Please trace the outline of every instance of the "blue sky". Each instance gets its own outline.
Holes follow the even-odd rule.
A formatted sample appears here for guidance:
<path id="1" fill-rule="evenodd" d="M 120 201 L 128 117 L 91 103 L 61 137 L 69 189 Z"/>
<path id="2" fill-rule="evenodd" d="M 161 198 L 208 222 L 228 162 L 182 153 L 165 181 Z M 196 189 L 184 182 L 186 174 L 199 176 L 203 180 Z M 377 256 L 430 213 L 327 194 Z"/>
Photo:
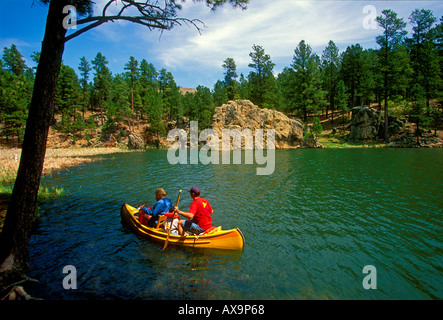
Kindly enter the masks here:
<path id="1" fill-rule="evenodd" d="M 290 66 L 295 49 L 301 40 L 305 40 L 320 57 L 330 39 L 334 41 L 342 52 L 349 45 L 359 43 L 365 48 L 377 48 L 374 38 L 382 32 L 371 17 L 380 15 L 382 10 L 388 8 L 393 10 L 408 23 L 409 16 L 414 9 L 431 9 L 436 17 L 443 16 L 443 1 L 353 1 L 305 0 L 250 0 L 247 10 L 234 9 L 227 4 L 213 13 L 203 4 L 187 0 L 179 14 L 181 17 L 201 19 L 205 25 L 200 35 L 192 26 L 180 26 L 166 32 L 150 31 L 144 27 L 127 22 L 107 23 L 67 42 L 63 58 L 64 64 L 71 66 L 76 72 L 80 59 L 83 55 L 91 62 L 99 51 L 105 55 L 109 62 L 108 66 L 114 74 L 121 73 L 130 56 L 134 56 L 139 61 L 145 59 L 158 69 L 165 68 L 172 73 L 179 86 L 196 88 L 199 84 L 212 88 L 216 81 L 223 78 L 223 61 L 230 56 L 236 61 L 238 73 L 246 76 L 252 69 L 247 66 L 251 61 L 249 55 L 254 44 L 261 45 L 276 65 L 275 73 L 281 72 L 285 66 Z M 47 8 L 36 0 L 18 0 L 10 1 L 0 0 L 0 48 L 9 47 L 13 42 L 23 55 L 28 66 L 34 66 L 30 56 L 32 52 L 40 50 L 44 32 Z M 99 13 L 107 0 L 96 0 L 95 13 Z"/>

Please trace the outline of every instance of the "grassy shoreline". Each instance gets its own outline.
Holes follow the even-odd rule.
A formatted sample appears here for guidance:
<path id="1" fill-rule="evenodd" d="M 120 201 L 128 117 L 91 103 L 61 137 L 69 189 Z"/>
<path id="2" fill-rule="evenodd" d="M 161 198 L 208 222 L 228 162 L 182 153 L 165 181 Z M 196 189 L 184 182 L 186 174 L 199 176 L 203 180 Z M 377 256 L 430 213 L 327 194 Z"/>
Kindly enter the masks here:
<path id="1" fill-rule="evenodd" d="M 353 143 L 345 140 L 343 135 L 338 135 L 326 134 L 324 135 L 320 135 L 318 139 L 319 143 L 326 148 L 331 149 L 336 148 L 340 149 L 351 148 L 387 148 L 388 146 L 382 141 L 357 142 Z"/>

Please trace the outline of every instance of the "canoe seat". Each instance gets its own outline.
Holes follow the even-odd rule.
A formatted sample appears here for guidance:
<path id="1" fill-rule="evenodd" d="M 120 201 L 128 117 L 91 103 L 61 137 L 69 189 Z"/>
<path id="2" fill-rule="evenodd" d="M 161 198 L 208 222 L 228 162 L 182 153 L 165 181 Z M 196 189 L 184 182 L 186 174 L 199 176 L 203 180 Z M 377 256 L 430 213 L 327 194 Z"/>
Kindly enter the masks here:
<path id="1" fill-rule="evenodd" d="M 166 220 L 168 217 L 165 215 L 160 215 L 157 223 L 156 229 L 158 229 L 165 224 Z"/>

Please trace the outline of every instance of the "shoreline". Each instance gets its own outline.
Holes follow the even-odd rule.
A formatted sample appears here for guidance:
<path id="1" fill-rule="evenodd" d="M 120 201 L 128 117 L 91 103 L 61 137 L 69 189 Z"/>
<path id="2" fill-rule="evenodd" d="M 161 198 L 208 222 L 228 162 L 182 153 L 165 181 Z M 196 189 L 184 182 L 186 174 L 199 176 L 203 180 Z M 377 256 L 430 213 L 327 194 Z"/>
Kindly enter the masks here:
<path id="1" fill-rule="evenodd" d="M 44 176 L 73 167 L 80 166 L 87 163 L 104 160 L 99 157 L 92 158 L 92 156 L 129 152 L 131 150 L 114 147 L 112 148 L 48 148 L 45 155 L 44 166 L 42 174 Z M 0 165 L 2 169 L 0 176 L 0 186 L 2 186 L 14 183 L 20 160 L 21 152 L 21 148 L 0 148 Z"/>
<path id="2" fill-rule="evenodd" d="M 92 157 L 101 155 L 131 152 L 131 150 L 114 147 L 112 148 L 62 148 L 58 149 L 48 148 L 46 152 L 42 176 L 45 176 L 74 167 L 81 166 L 87 163 L 105 160 L 100 157 Z M 0 173 L 0 232 L 1 232 L 8 207 L 12 189 L 5 186 L 14 184 L 20 160 L 21 148 L 7 148 L 2 147 L 0 150 L 0 166 L 2 169 Z M 53 197 L 58 197 L 64 192 L 59 190 L 49 191 L 40 185 L 39 195 L 42 190 L 44 194 L 42 197 L 46 199 Z"/>

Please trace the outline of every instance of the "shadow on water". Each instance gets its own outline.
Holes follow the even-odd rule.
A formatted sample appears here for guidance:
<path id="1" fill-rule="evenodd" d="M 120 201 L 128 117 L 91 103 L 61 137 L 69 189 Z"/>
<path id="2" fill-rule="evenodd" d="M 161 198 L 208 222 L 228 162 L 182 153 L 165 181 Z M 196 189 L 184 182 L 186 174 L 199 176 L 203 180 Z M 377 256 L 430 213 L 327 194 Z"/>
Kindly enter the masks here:
<path id="1" fill-rule="evenodd" d="M 441 192 L 443 185 L 443 150 L 387 150 L 354 149 L 350 150 L 284 150 L 276 152 L 275 172 L 268 176 L 257 176 L 255 165 L 169 165 L 165 151 L 152 151 L 108 156 L 109 160 L 90 164 L 45 178 L 44 184 L 49 187 L 64 186 L 70 196 L 42 205 L 42 216 L 30 241 L 31 276 L 41 281 L 33 295 L 48 299 L 354 299 L 443 299 L 442 259 L 443 207 Z M 140 237 L 130 232 L 121 225 L 119 211 L 123 202 L 135 205 L 143 203 L 153 204 L 155 188 L 162 187 L 174 203 L 179 189 L 186 190 L 197 184 L 214 209 L 213 224 L 228 229 L 239 227 L 245 236 L 245 247 L 243 253 L 197 250 L 170 246 L 163 252 L 162 245 Z M 374 265 L 377 269 L 377 290 L 365 290 L 362 286 L 364 265 Z M 63 268 L 67 265 L 75 266 L 77 273 L 77 290 L 63 289 Z M 185 191 L 178 206 L 185 212 L 192 200 Z"/>

